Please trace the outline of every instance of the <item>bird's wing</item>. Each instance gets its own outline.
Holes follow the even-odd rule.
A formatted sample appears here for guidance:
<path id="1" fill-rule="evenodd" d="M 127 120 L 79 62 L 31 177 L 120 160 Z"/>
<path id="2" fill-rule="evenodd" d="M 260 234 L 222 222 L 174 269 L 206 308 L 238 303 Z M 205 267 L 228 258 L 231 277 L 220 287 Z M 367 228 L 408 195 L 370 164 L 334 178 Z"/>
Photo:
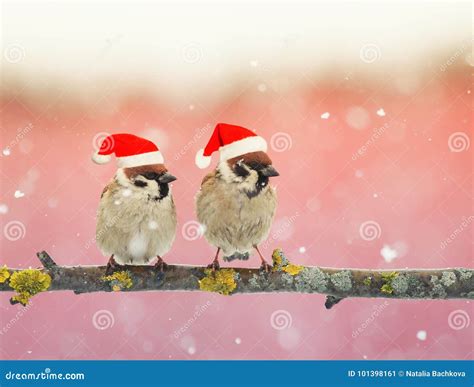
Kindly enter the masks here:
<path id="1" fill-rule="evenodd" d="M 214 171 L 212 172 L 211 172 L 204 176 L 204 177 L 201 183 L 201 187 L 209 180 L 215 178 L 215 171 Z"/>
<path id="2" fill-rule="evenodd" d="M 110 183 L 105 186 L 101 194 L 101 200 L 107 192 L 111 192 L 114 187 L 115 187 L 117 183 L 115 181 L 111 181 Z"/>

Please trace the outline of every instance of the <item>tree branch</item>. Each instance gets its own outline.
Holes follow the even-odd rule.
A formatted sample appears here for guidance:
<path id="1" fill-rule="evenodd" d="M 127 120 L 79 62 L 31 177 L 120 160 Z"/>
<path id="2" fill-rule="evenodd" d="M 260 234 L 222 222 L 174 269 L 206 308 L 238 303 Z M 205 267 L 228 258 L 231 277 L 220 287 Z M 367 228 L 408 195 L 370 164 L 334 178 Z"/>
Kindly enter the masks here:
<path id="1" fill-rule="evenodd" d="M 43 291 L 71 290 L 78 294 L 83 293 L 119 291 L 211 291 L 226 295 L 245 293 L 272 293 L 281 292 L 318 293 L 327 295 L 325 306 L 329 309 L 346 297 L 378 297 L 402 299 L 474 299 L 474 270 L 462 268 L 393 270 L 388 271 L 297 266 L 289 262 L 281 250 L 274 250 L 273 255 L 273 270 L 267 273 L 258 269 L 238 268 L 226 268 L 215 271 L 200 266 L 170 265 L 161 273 L 152 266 L 121 266 L 113 274 L 106 276 L 106 266 L 80 266 L 70 267 L 57 265 L 45 251 L 37 254 L 44 267 L 40 269 L 12 269 L 4 267 L 0 273 L 0 291 L 16 291 L 18 295 L 12 298 L 13 303 L 19 302 L 24 304 L 32 296 Z"/>

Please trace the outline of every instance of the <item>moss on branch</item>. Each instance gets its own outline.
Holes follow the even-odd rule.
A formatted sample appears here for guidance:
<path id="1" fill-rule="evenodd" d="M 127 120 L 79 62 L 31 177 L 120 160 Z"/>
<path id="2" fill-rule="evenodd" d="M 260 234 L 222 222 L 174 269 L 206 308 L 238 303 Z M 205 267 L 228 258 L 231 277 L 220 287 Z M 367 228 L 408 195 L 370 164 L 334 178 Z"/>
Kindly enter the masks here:
<path id="1" fill-rule="evenodd" d="M 57 265 L 45 251 L 37 254 L 43 265 L 43 269 L 15 269 L 4 266 L 0 268 L 0 291 L 16 291 L 15 295 L 11 298 L 11 302 L 26 304 L 31 297 L 41 292 L 50 291 L 70 290 L 78 294 L 82 293 L 124 291 L 210 291 L 225 295 L 232 295 L 244 293 L 273 293 L 280 292 L 317 293 L 327 295 L 326 307 L 330 308 L 346 297 L 377 297 L 407 299 L 474 299 L 474 269 L 467 268 L 393 270 L 389 271 L 340 268 L 330 268 L 303 266 L 290 262 L 283 252 L 277 248 L 272 255 L 273 267 L 270 272 L 249 268 L 224 268 L 214 271 L 205 267 L 181 265 L 170 265 L 162 272 L 157 272 L 153 266 L 122 266 L 110 275 L 106 275 L 106 266 L 78 266 L 70 267 Z"/>

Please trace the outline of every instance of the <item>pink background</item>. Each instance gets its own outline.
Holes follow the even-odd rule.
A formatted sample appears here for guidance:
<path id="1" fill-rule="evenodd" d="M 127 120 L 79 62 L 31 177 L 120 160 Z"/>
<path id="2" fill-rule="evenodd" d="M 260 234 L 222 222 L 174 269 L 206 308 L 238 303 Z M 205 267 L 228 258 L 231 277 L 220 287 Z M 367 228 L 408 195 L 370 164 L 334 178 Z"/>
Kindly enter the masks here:
<path id="1" fill-rule="evenodd" d="M 273 180 L 278 189 L 279 203 L 271 237 L 262 249 L 269 258 L 273 248 L 281 247 L 295 264 L 382 269 L 415 268 L 472 267 L 472 222 L 445 247 L 441 245 L 472 213 L 472 145 L 461 152 L 451 151 L 449 137 L 459 131 L 472 141 L 472 100 L 469 64 L 459 62 L 441 70 L 452 53 L 427 60 L 416 78 L 400 79 L 387 69 L 369 82 L 358 68 L 337 71 L 317 82 L 306 72 L 300 72 L 298 86 L 282 90 L 269 80 L 269 74 L 259 70 L 240 80 L 230 94 L 213 104 L 190 93 L 189 99 L 178 102 L 130 91 L 118 81 L 97 89 L 97 96 L 86 105 L 68 101 L 68 89 L 47 88 L 32 98 L 21 83 L 6 84 L 1 102 L 1 149 L 10 146 L 10 154 L 0 156 L 0 260 L 10 267 L 37 267 L 36 251 L 45 250 L 61 265 L 95 265 L 107 263 L 92 242 L 95 234 L 95 213 L 103 186 L 114 175 L 115 165 L 97 166 L 90 161 L 96 134 L 130 132 L 154 139 L 165 155 L 166 165 L 178 179 L 172 186 L 179 219 L 177 238 L 172 250 L 164 259 L 169 263 L 204 265 L 210 262 L 214 253 L 203 238 L 190 241 L 183 226 L 194 219 L 194 197 L 204 173 L 194 166 L 195 151 L 204 146 L 217 122 L 235 123 L 255 130 L 271 144 L 269 153 L 281 175 Z M 326 311 L 322 295 L 279 294 L 222 296 L 206 293 L 165 292 L 75 295 L 70 292 L 55 292 L 34 297 L 31 307 L 20 318 L 14 319 L 21 307 L 8 305 L 11 294 L 1 293 L 0 352 L 1 359 L 459 359 L 473 358 L 472 305 L 467 301 L 404 301 L 377 299 L 349 299 Z M 358 228 L 366 221 L 374 221 L 381 227 L 378 239 L 364 241 Z M 24 224 L 23 238 L 13 241 L 5 237 L 5 226 L 13 220 Z M 381 135 L 368 145 L 363 155 L 353 158 L 354 153 L 370 139 L 374 130 L 388 124 Z M 99 313 L 112 319 L 107 329 L 97 329 L 94 318 Z M 468 318 L 463 329 L 453 329 L 451 312 Z M 398 256 L 388 263 L 380 253 L 383 247 Z M 275 313 L 287 321 L 285 329 L 275 329 Z M 369 317 L 383 304 L 383 310 L 373 320 Z M 257 256 L 244 264 L 259 266 Z M 194 320 L 195 311 L 206 305 L 205 310 Z M 325 111 L 331 113 L 328 119 L 320 118 Z M 14 198 L 18 189 L 25 196 Z M 244 59 L 237 65 L 250 66 Z M 362 334 L 352 334 L 362 326 Z M 386 115 L 376 114 L 382 107 Z"/>

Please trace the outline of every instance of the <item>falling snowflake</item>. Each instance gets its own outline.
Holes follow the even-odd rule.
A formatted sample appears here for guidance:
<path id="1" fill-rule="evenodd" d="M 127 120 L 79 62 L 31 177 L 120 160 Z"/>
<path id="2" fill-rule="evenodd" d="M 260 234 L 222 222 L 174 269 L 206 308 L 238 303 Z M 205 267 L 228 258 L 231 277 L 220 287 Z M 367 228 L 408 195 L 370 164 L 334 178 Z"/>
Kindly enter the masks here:
<path id="1" fill-rule="evenodd" d="M 242 340 L 238 337 L 235 339 L 235 343 L 239 345 L 240 343 L 241 345 Z"/>
<path id="2" fill-rule="evenodd" d="M 158 223 L 155 221 L 150 221 L 148 224 L 149 229 L 154 230 L 156 230 L 158 227 Z"/>
<path id="3" fill-rule="evenodd" d="M 330 113 L 328 112 L 323 112 L 325 113 L 321 114 L 321 119 L 328 119 L 330 117 Z"/>
<path id="4" fill-rule="evenodd" d="M 54 198 L 50 198 L 49 200 L 48 198 L 48 207 L 51 208 L 56 208 L 58 204 L 58 199 Z"/>
<path id="5" fill-rule="evenodd" d="M 290 327 L 290 328 L 283 330 L 279 331 L 278 333 L 278 337 L 277 339 L 279 344 L 283 349 L 290 350 L 296 348 L 300 343 L 301 339 L 301 335 L 299 331 L 295 328 L 294 327 Z"/>
<path id="6" fill-rule="evenodd" d="M 11 153 L 10 149 L 8 148 L 4 148 L 2 152 L 4 156 L 9 156 Z"/>
<path id="7" fill-rule="evenodd" d="M 384 245 L 382 249 L 380 250 L 380 254 L 381 254 L 385 261 L 385 262 L 389 263 L 391 262 L 398 257 L 398 253 L 397 250 L 392 248 L 388 245 Z"/>
<path id="8" fill-rule="evenodd" d="M 417 339 L 422 340 L 420 341 L 425 341 L 427 337 L 427 332 L 423 330 L 419 330 L 421 331 L 418 331 L 416 335 Z"/>
<path id="9" fill-rule="evenodd" d="M 386 115 L 386 114 L 383 108 L 379 108 L 381 109 L 378 109 L 376 113 L 377 115 L 382 117 Z"/>
<path id="10" fill-rule="evenodd" d="M 361 130 L 366 128 L 370 122 L 370 116 L 364 108 L 357 106 L 350 108 L 347 113 L 346 118 L 346 123 L 351 127 L 357 130 Z"/>
<path id="11" fill-rule="evenodd" d="M 7 214 L 9 209 L 7 205 L 5 204 L 0 204 L 0 214 Z"/>
<path id="12" fill-rule="evenodd" d="M 14 197 L 17 198 L 21 198 L 25 196 L 24 192 L 20 191 L 21 190 L 16 190 L 14 193 Z"/>
<path id="13" fill-rule="evenodd" d="M 122 192 L 121 191 L 123 197 L 127 197 L 131 196 L 132 192 L 130 189 L 123 189 Z"/>
<path id="14" fill-rule="evenodd" d="M 299 253 L 305 253 L 306 252 L 306 248 L 304 247 L 300 247 L 299 249 Z"/>

